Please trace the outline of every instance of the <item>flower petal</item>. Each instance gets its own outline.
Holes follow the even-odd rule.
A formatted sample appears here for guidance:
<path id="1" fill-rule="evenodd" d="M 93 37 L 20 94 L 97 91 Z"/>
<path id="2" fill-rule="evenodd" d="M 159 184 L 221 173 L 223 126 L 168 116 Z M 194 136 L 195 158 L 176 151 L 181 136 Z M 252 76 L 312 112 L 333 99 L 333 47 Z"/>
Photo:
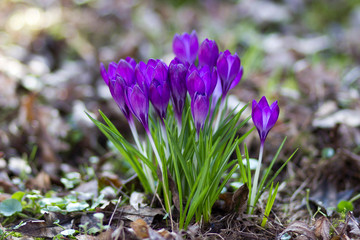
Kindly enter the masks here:
<path id="1" fill-rule="evenodd" d="M 200 93 L 195 93 L 191 103 L 191 109 L 195 125 L 198 133 L 200 129 L 203 128 L 208 112 L 209 108 L 209 99 L 206 95 L 198 94 Z"/>
<path id="2" fill-rule="evenodd" d="M 104 81 L 108 86 L 109 84 L 109 78 L 105 67 L 103 63 L 100 63 L 100 73 Z"/>
<path id="3" fill-rule="evenodd" d="M 234 80 L 231 84 L 230 88 L 229 89 L 229 90 L 233 88 L 241 81 L 243 74 L 243 68 L 241 65 L 240 70 L 238 74 Z"/>
<path id="4" fill-rule="evenodd" d="M 272 112 L 271 111 L 271 115 L 268 122 L 268 126 L 269 130 L 274 126 L 278 119 L 279 114 L 280 110 L 278 104 L 278 103 L 276 100 L 271 106 L 270 108 Z"/>
<path id="5" fill-rule="evenodd" d="M 205 84 L 203 80 L 200 76 L 198 72 L 199 71 L 193 71 L 188 77 L 186 83 L 187 88 L 191 98 L 194 96 L 195 92 L 198 92 L 202 94 L 205 94 Z"/>
<path id="6" fill-rule="evenodd" d="M 126 61 L 122 59 L 118 63 L 116 71 L 118 75 L 120 75 L 124 80 L 128 86 L 136 84 L 135 83 L 135 74 L 132 65 Z"/>

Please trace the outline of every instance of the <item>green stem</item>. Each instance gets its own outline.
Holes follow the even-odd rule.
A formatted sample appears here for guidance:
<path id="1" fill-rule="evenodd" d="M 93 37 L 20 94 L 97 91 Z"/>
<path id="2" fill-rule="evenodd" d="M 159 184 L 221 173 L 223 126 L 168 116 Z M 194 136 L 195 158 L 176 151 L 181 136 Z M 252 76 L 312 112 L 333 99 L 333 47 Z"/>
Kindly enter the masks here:
<path id="1" fill-rule="evenodd" d="M 263 155 L 264 146 L 264 142 L 261 142 L 259 154 L 259 157 L 257 167 L 255 173 L 253 185 L 250 201 L 249 213 L 252 214 L 254 210 L 256 202 L 255 201 L 258 189 L 257 190 L 258 186 L 259 178 L 261 166 Z"/>
<path id="2" fill-rule="evenodd" d="M 147 128 L 145 129 L 149 139 L 150 143 L 152 147 L 160 169 L 162 178 L 163 190 L 165 205 L 166 210 L 169 214 L 171 225 L 173 224 L 172 221 L 171 204 L 169 194 L 169 188 L 167 180 L 167 173 L 166 164 L 167 163 L 163 164 L 162 163 L 160 156 L 158 152 L 152 136 L 149 129 Z"/>
<path id="3" fill-rule="evenodd" d="M 219 108 L 218 115 L 217 115 L 215 123 L 213 132 L 215 133 L 217 130 L 219 126 L 220 120 L 222 113 L 223 110 L 225 105 L 225 99 L 222 98 L 221 101 Z"/>
<path id="4" fill-rule="evenodd" d="M 129 125 L 134 139 L 137 146 L 137 147 L 141 153 L 145 156 L 147 155 L 145 149 L 145 147 L 143 148 L 140 143 L 138 132 L 137 133 L 136 127 L 133 120 L 131 119 L 129 119 Z M 150 187 L 152 192 L 155 193 L 155 188 L 156 190 L 155 183 L 153 176 L 149 167 L 141 161 L 141 164 L 144 170 L 144 173 L 147 178 L 149 182 Z"/>

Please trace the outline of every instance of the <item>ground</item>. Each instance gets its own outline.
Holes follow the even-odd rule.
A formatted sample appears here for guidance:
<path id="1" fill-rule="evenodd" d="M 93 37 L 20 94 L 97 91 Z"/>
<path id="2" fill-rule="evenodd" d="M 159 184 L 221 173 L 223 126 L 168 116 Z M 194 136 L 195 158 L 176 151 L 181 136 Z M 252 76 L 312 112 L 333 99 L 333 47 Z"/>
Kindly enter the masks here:
<path id="1" fill-rule="evenodd" d="M 279 1 L 155 1 L 88 1 L 84 0 L 52 1 L 16 1 L 6 0 L 1 2 L 0 49 L 0 190 L 0 215 L 3 239 L 20 237 L 96 239 L 135 239 L 150 236 L 151 239 L 277 239 L 356 239 L 360 238 L 358 200 L 352 198 L 360 193 L 360 27 L 360 1 L 311 1 L 301 0 Z M 284 138 L 287 140 L 274 166 L 274 173 L 297 148 L 296 154 L 274 181 L 280 183 L 278 194 L 266 227 L 260 226 L 267 198 L 266 192 L 253 215 L 225 208 L 227 198 L 224 194 L 215 204 L 210 223 L 192 223 L 187 230 L 176 230 L 176 211 L 174 211 L 175 226 L 172 230 L 169 221 L 164 219 L 161 197 L 145 195 L 147 206 L 136 210 L 131 207 L 130 197 L 137 193 L 143 196 L 143 189 L 130 167 L 89 119 L 85 112 L 100 120 L 99 108 L 109 117 L 124 136 L 132 139 L 128 124 L 113 100 L 108 88 L 101 78 L 99 68 L 100 61 L 106 64 L 130 56 L 140 62 L 152 58 L 161 58 L 168 64 L 174 56 L 172 52 L 172 40 L 175 33 L 190 32 L 196 29 L 200 42 L 206 38 L 216 40 L 221 51 L 237 52 L 244 68 L 244 78 L 230 93 L 229 106 L 258 100 L 265 95 L 271 102 L 278 100 L 280 111 L 279 121 L 271 131 L 265 144 L 264 167 L 268 166 Z M 251 158 L 257 158 L 259 143 L 255 130 L 245 141 Z M 346 213 L 336 208 L 341 200 L 353 207 L 352 211 Z M 226 186 L 226 194 L 232 195 L 236 188 L 229 186 L 237 180 L 235 175 Z M 250 121 L 238 135 L 253 127 Z M 159 238 L 161 228 L 168 230 Z M 244 114 L 251 115 L 251 106 Z M 145 135 L 139 123 L 139 133 Z M 59 235 L 65 228 L 70 230 Z M 19 201 L 4 201 L 11 198 Z"/>

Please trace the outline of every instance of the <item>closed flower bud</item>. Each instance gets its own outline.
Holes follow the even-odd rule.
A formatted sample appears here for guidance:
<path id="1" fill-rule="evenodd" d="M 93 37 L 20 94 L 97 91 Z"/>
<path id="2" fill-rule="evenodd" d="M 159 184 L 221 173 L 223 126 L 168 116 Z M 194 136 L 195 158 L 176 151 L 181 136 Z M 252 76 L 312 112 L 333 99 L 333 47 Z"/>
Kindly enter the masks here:
<path id="1" fill-rule="evenodd" d="M 217 45 L 215 41 L 213 40 L 211 40 L 205 39 L 202 43 L 199 50 L 199 65 L 201 66 L 208 65 L 211 69 L 216 65 L 219 54 L 219 50 Z"/>
<path id="2" fill-rule="evenodd" d="M 271 129 L 275 124 L 277 120 L 279 115 L 279 110 L 278 103 L 276 100 L 270 107 L 265 96 L 263 96 L 258 103 L 254 100 L 253 99 L 252 108 L 252 119 L 256 127 L 259 134 L 260 140 L 262 144 L 264 143 L 268 134 Z"/>
<path id="3" fill-rule="evenodd" d="M 226 51 L 222 53 L 221 52 L 217 61 L 217 70 L 221 81 L 223 98 L 225 97 L 229 90 L 235 86 L 241 79 L 243 74 L 243 69 L 241 65 L 240 58 L 236 55 L 238 54 L 231 55 L 230 51 L 226 50 Z"/>
<path id="4" fill-rule="evenodd" d="M 167 107 L 170 99 L 170 90 L 168 82 L 168 71 L 167 67 L 165 63 L 159 60 L 156 66 L 153 71 L 151 78 L 151 82 L 149 90 L 149 96 L 150 100 L 161 120 L 163 121 L 164 118 L 166 118 Z"/>
<path id="5" fill-rule="evenodd" d="M 186 86 L 186 77 L 188 68 L 186 64 L 184 64 L 179 60 L 176 58 L 171 61 L 171 62 L 169 66 L 169 77 L 171 96 L 172 101 L 174 108 L 175 114 L 177 118 L 177 119 L 181 124 L 181 118 L 186 99 L 186 95 L 187 91 Z"/>
<path id="6" fill-rule="evenodd" d="M 186 63 L 192 64 L 195 62 L 197 55 L 199 47 L 198 39 L 195 30 L 190 34 L 186 33 L 181 34 L 183 35 L 175 34 L 173 41 L 173 50 L 176 56 L 177 57 L 183 62 L 188 62 Z"/>

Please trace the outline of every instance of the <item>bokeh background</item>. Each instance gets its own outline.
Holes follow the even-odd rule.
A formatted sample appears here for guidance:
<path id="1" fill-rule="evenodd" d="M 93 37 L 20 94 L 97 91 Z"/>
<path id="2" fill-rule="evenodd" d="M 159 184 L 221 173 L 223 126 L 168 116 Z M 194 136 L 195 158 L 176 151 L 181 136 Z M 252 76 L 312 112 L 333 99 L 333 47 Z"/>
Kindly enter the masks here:
<path id="1" fill-rule="evenodd" d="M 174 56 L 172 52 L 172 40 L 175 33 L 197 31 L 200 42 L 207 38 L 216 40 L 221 51 L 228 49 L 233 53 L 237 52 L 241 58 L 245 73 L 243 80 L 232 92 L 231 103 L 241 102 L 246 103 L 265 95 L 272 101 L 279 100 L 281 111 L 280 119 L 269 137 L 266 149 L 268 153 L 266 162 L 271 158 L 284 137 L 288 135 L 288 141 L 282 155 L 287 157 L 297 146 L 301 149 L 283 177 L 291 180 L 288 186 L 296 188 L 306 179 L 315 189 L 321 179 L 332 181 L 336 189 L 348 189 L 359 190 L 360 172 L 360 91 L 360 0 L 298 0 L 268 1 L 262 0 L 226 1 L 206 0 L 202 1 L 128 0 L 61 0 L 1 0 L 0 6 L 0 167 L 3 171 L 2 178 L 7 179 L 25 172 L 27 177 L 34 176 L 42 169 L 53 176 L 91 164 L 97 171 L 106 169 L 116 172 L 122 167 L 127 168 L 126 163 L 119 163 L 119 159 L 105 138 L 87 117 L 85 111 L 97 116 L 99 108 L 112 119 L 123 134 L 130 137 L 127 125 L 99 74 L 99 62 L 106 64 L 130 56 L 139 61 L 146 61 L 150 58 L 160 58 L 169 63 Z M 257 156 L 258 143 L 256 133 L 247 140 L 253 157 Z"/>

